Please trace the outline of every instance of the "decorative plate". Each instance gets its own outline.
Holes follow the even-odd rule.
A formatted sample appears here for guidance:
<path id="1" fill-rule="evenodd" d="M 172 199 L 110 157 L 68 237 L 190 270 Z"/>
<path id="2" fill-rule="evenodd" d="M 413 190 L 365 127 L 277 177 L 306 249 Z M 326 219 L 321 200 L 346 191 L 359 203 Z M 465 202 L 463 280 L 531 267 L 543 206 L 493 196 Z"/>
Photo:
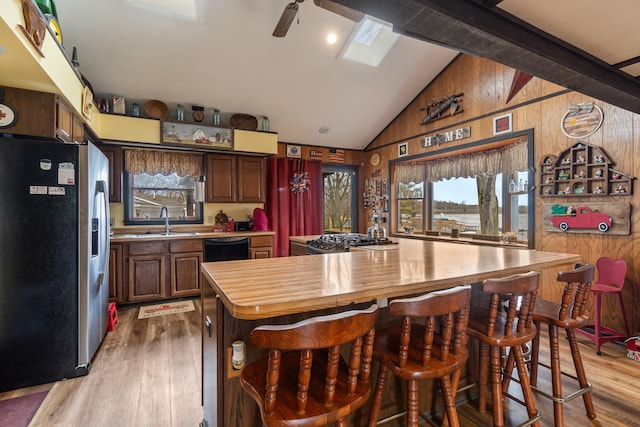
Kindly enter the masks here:
<path id="1" fill-rule="evenodd" d="M 570 105 L 568 110 L 563 116 L 561 122 L 561 129 L 564 134 L 571 138 L 583 138 L 593 134 L 599 129 L 603 121 L 603 112 L 599 107 L 591 102 L 574 105 Z"/>
<path id="2" fill-rule="evenodd" d="M 150 100 L 145 103 L 143 108 L 147 116 L 151 118 L 160 119 L 165 120 L 168 116 L 169 110 L 167 106 L 164 102 L 157 100 Z"/>
<path id="3" fill-rule="evenodd" d="M 83 93 L 82 106 L 82 113 L 84 117 L 90 120 L 91 120 L 91 109 L 93 101 L 93 95 L 89 87 L 85 86 Z"/>
<path id="4" fill-rule="evenodd" d="M 373 166 L 378 166 L 380 163 L 381 157 L 380 159 L 380 154 L 376 153 L 374 153 L 370 158 L 370 164 Z"/>
<path id="5" fill-rule="evenodd" d="M 13 109 L 13 108 L 6 104 L 0 99 L 0 129 L 8 128 L 12 126 L 16 123 L 17 119 L 17 113 Z"/>

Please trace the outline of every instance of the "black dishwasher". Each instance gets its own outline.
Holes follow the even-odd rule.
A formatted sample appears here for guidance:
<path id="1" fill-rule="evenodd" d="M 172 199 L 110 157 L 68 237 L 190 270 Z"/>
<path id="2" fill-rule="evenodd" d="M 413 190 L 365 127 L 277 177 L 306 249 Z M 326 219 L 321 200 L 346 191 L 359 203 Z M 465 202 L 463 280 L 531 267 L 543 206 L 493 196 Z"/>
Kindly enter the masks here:
<path id="1" fill-rule="evenodd" d="M 249 237 L 226 237 L 224 238 L 209 238 L 205 239 L 205 262 L 248 259 L 249 255 Z"/>

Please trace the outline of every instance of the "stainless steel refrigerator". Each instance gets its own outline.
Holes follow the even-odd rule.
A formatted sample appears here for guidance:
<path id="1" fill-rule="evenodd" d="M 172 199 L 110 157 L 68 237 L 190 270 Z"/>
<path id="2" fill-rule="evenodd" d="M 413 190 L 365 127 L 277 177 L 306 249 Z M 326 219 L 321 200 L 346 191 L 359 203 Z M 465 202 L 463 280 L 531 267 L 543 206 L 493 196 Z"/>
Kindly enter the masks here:
<path id="1" fill-rule="evenodd" d="M 109 247 L 108 160 L 93 144 L 65 144 L 57 141 L 28 138 L 14 138 L 0 135 L 0 392 L 87 374 L 93 357 L 106 333 L 107 323 Z"/>

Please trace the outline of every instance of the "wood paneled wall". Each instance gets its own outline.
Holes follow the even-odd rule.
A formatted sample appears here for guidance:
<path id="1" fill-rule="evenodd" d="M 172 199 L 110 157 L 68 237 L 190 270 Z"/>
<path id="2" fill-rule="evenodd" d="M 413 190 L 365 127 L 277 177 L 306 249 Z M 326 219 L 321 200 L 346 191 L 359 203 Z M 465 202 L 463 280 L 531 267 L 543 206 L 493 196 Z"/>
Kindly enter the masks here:
<path id="1" fill-rule="evenodd" d="M 506 99 L 516 70 L 482 58 L 460 55 L 427 87 L 419 94 L 394 121 L 387 126 L 365 150 L 359 181 L 362 188 L 365 179 L 370 178 L 381 168 L 380 178 L 390 178 L 389 161 L 397 159 L 398 143 L 407 142 L 409 159 L 444 147 L 421 148 L 421 140 L 426 136 L 467 126 L 471 126 L 471 138 L 446 144 L 448 147 L 493 138 L 493 117 L 512 112 L 513 131 L 533 129 L 536 176 L 534 183 L 539 182 L 538 164 L 545 154 L 558 154 L 578 142 L 562 134 L 560 120 L 570 104 L 592 101 L 602 108 L 604 115 L 603 125 L 596 133 L 581 140 L 602 148 L 615 163 L 615 169 L 640 177 L 640 116 L 579 93 L 571 91 L 535 77 L 506 105 Z M 547 251 L 579 253 L 584 262 L 594 263 L 601 256 L 626 259 L 628 266 L 627 279 L 623 294 L 633 333 L 640 331 L 640 261 L 638 244 L 639 230 L 634 226 L 640 219 L 640 188 L 636 183 L 634 196 L 565 198 L 561 197 L 539 198 L 539 189 L 535 187 L 535 249 Z M 548 233 L 543 230 L 542 203 L 583 203 L 608 201 L 630 203 L 632 208 L 631 236 L 616 236 L 598 233 L 590 234 Z M 420 110 L 432 101 L 463 92 L 462 113 L 421 125 L 425 112 Z M 603 324 L 622 329 L 621 314 L 617 299 L 603 298 Z M 555 272 L 546 272 L 540 294 L 542 298 L 558 299 L 561 287 L 555 281 Z M 366 230 L 368 218 L 372 212 L 365 212 L 360 205 L 360 230 Z M 382 163 L 376 167 L 370 166 L 369 159 L 374 151 L 382 156 Z"/>

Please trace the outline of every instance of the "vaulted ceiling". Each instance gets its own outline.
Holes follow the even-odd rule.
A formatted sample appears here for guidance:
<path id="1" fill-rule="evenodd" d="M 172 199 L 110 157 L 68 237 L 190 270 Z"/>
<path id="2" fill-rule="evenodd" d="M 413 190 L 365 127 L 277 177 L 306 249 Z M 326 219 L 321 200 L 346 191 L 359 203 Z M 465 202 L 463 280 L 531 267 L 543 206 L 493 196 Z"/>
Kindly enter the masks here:
<path id="1" fill-rule="evenodd" d="M 597 98 L 633 112 L 640 113 L 640 32 L 637 22 L 640 17 L 640 2 L 633 0 L 620 0 L 613 2 L 594 0 L 538 0 L 534 1 L 510 0 L 334 0 L 340 4 L 370 14 L 392 23 L 396 31 L 429 42 L 456 49 L 469 54 L 488 58 L 516 69 Z"/>
<path id="2" fill-rule="evenodd" d="M 214 107 L 223 111 L 223 123 L 235 112 L 269 117 L 271 126 L 282 142 L 357 149 L 364 148 L 460 52 L 487 58 L 640 114 L 640 33 L 637 23 L 640 13 L 639 0 L 602 1 L 598 0 L 334 0 L 338 4 L 393 23 L 395 30 L 403 35 L 377 69 L 342 59 L 338 52 L 356 23 L 313 3 L 332 4 L 327 0 L 299 2 L 298 11 L 285 37 L 276 38 L 271 35 L 289 0 L 197 0 L 199 15 L 195 20 L 186 21 L 130 7 L 122 0 L 56 0 L 66 51 L 78 48 L 79 70 L 91 82 L 97 95 L 123 95 L 129 102 L 161 99 L 173 110 L 177 104 L 204 106 L 207 122 Z M 338 43 L 330 47 L 323 40 L 329 30 L 338 34 Z"/>

